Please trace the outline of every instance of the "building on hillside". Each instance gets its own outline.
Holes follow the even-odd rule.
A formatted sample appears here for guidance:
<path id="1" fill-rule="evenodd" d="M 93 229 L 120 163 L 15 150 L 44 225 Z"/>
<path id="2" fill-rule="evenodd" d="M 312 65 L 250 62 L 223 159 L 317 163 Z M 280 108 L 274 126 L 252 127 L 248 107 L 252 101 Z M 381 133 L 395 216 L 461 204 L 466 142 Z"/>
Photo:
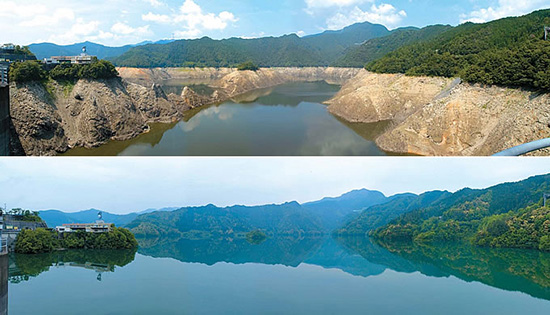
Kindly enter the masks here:
<path id="1" fill-rule="evenodd" d="M 59 233 L 86 232 L 91 233 L 103 233 L 111 231 L 111 223 L 97 222 L 95 223 L 77 223 L 65 224 L 56 227 L 56 231 Z"/>
<path id="2" fill-rule="evenodd" d="M 110 232 L 111 230 L 112 223 L 105 223 L 102 219 L 102 214 L 101 210 L 98 214 L 98 220 L 94 223 L 75 223 L 65 224 L 56 227 L 56 231 L 59 233 L 87 232 L 88 233 L 103 233 Z"/>
<path id="3" fill-rule="evenodd" d="M 80 55 L 76 56 L 53 56 L 50 58 L 44 58 L 43 63 L 46 64 L 50 65 L 63 64 L 89 64 L 93 62 L 94 60 L 98 60 L 96 56 L 88 55 L 87 52 L 86 47 L 82 47 L 82 52 Z"/>

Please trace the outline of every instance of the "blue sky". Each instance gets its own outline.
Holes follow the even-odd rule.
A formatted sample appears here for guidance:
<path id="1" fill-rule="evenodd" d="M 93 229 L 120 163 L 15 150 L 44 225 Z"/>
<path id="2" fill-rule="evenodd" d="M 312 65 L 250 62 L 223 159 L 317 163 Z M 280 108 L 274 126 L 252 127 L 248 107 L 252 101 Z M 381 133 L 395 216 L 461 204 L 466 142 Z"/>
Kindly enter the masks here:
<path id="1" fill-rule="evenodd" d="M 465 187 L 483 188 L 503 182 L 520 180 L 535 175 L 550 173 L 548 158 L 380 158 L 344 158 L 28 158 L 24 159 L 10 158 L 0 160 L 0 205 L 6 203 L 8 208 L 20 207 L 35 210 L 58 209 L 70 212 L 92 208 L 118 213 L 124 213 L 171 206 L 193 206 L 211 204 L 226 206 L 238 204 L 255 205 L 293 201 L 306 202 L 320 199 L 327 196 L 338 196 L 351 190 L 363 188 L 381 191 L 387 195 L 406 192 L 420 193 L 431 190 L 441 189 L 455 191 Z"/>
<path id="2" fill-rule="evenodd" d="M 22 44 L 41 42 L 53 42 L 59 44 L 70 44 L 87 40 L 113 46 L 136 43 L 146 40 L 156 40 L 168 38 L 195 38 L 206 36 L 214 38 L 276 36 L 291 33 L 302 35 L 319 33 L 327 29 L 338 29 L 354 23 L 366 21 L 383 24 L 391 29 L 402 26 L 424 26 L 438 23 L 456 25 L 466 21 L 484 22 L 507 16 L 521 15 L 537 9 L 550 7 L 548 0 L 390 0 L 160 0 L 102 0 L 84 1 L 62 0 L 0 0 L 0 26 L 4 31 L 0 36 L 0 42 L 11 42 Z"/>

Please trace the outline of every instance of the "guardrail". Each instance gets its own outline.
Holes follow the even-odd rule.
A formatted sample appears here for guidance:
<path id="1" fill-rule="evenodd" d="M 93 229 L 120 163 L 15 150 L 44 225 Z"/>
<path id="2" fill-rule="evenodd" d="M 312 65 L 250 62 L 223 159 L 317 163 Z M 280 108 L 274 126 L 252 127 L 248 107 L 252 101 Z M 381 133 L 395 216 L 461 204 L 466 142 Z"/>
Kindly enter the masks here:
<path id="1" fill-rule="evenodd" d="M 550 138 L 535 141 L 517 146 L 498 153 L 493 156 L 519 156 L 546 148 L 550 148 Z"/>

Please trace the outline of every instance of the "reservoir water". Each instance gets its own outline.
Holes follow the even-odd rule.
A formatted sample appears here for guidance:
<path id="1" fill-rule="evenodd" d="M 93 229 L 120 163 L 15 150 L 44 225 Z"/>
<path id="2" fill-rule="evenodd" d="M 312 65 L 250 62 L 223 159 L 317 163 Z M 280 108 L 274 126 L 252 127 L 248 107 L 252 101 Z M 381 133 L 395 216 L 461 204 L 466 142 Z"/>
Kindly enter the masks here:
<path id="1" fill-rule="evenodd" d="M 41 255 L 11 255 L 9 261 L 9 314 L 307 314 L 550 314 L 550 254 L 533 251 L 472 248 L 466 245 L 428 246 L 390 245 L 378 246 L 367 239 L 297 238 L 270 238 L 257 246 L 240 239 L 199 240 L 175 239 L 142 239 L 137 253 L 133 251 L 67 251 Z"/>
<path id="2" fill-rule="evenodd" d="M 374 139 L 389 126 L 389 122 L 383 122 L 370 124 L 348 123 L 330 114 L 323 103 L 337 93 L 341 87 L 323 82 L 298 82 L 252 92 L 221 104 L 208 106 L 187 112 L 182 122 L 171 124 L 152 124 L 150 132 L 127 141 L 112 141 L 95 149 L 76 148 L 68 151 L 65 155 L 104 156 L 124 155 L 129 156 L 304 156 L 317 155 L 340 156 L 377 156 L 386 154 L 375 145 Z M 170 85 L 164 87 L 169 92 L 180 93 L 184 85 Z M 203 85 L 193 87 L 199 92 L 210 93 L 211 89 Z"/>

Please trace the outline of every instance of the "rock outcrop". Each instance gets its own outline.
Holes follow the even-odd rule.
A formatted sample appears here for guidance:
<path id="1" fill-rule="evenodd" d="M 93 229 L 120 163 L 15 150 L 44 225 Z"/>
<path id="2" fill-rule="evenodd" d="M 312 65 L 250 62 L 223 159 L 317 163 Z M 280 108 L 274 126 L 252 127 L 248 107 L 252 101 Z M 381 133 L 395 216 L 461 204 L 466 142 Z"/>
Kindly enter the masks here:
<path id="1" fill-rule="evenodd" d="M 485 87 L 463 83 L 458 79 L 415 77 L 391 74 L 376 74 L 361 70 L 361 73 L 344 85 L 342 89 L 329 103 L 330 112 L 352 122 L 372 122 L 388 120 L 392 121 L 391 127 L 377 138 L 376 143 L 381 149 L 391 152 L 424 155 L 447 156 L 484 156 L 491 155 L 511 147 L 550 136 L 550 94 L 537 94 L 526 90 L 497 87 Z M 541 151 L 537 153 L 543 155 L 548 151 Z"/>
<path id="2" fill-rule="evenodd" d="M 46 85 L 36 82 L 12 84 L 10 88 L 11 92 L 11 114 L 14 128 L 25 154 L 30 155 L 52 155 L 65 151 L 69 148 L 77 146 L 92 147 L 100 145 L 111 139 L 116 140 L 125 140 L 136 136 L 146 130 L 148 122 L 169 122 L 176 118 L 181 118 L 184 111 L 190 108 L 183 101 L 178 104 L 169 100 L 161 89 L 143 87 L 139 85 L 125 82 L 119 79 L 93 81 L 89 80 L 79 80 L 74 87 L 60 85 L 56 82 L 51 82 Z"/>
<path id="3" fill-rule="evenodd" d="M 527 91 L 497 87 L 483 87 L 466 84 L 462 84 L 453 90 L 449 96 L 425 105 L 421 109 L 393 128 L 379 137 L 376 141 L 377 145 L 388 151 L 409 153 L 423 155 L 484 156 L 491 155 L 509 148 L 528 142 L 550 137 L 550 98 L 549 94 L 537 95 Z M 542 151 L 537 153 L 545 156 L 547 152 Z"/>
<path id="4" fill-rule="evenodd" d="M 401 74 L 375 74 L 362 70 L 357 76 L 344 85 L 338 94 L 328 102 L 330 112 L 348 121 L 368 123 L 387 120 L 402 121 L 432 100 L 449 86 L 453 80 L 444 78 L 414 77 L 408 77 Z"/>

